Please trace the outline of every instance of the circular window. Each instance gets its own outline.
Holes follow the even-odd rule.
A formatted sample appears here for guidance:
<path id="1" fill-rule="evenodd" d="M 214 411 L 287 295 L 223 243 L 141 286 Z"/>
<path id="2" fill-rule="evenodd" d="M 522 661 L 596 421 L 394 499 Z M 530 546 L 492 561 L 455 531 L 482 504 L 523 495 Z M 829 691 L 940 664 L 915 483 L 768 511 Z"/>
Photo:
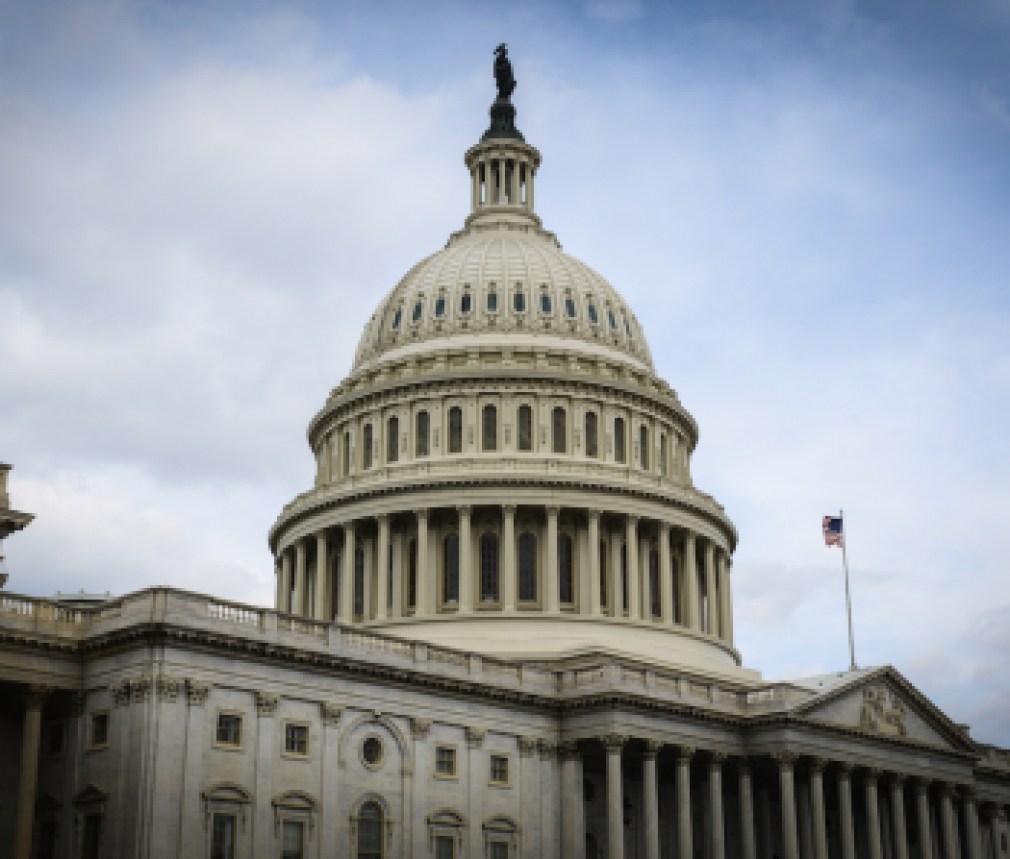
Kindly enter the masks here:
<path id="1" fill-rule="evenodd" d="M 382 745 L 380 739 L 373 736 L 365 739 L 362 745 L 362 757 L 366 765 L 372 768 L 376 768 L 381 764 L 382 758 Z"/>

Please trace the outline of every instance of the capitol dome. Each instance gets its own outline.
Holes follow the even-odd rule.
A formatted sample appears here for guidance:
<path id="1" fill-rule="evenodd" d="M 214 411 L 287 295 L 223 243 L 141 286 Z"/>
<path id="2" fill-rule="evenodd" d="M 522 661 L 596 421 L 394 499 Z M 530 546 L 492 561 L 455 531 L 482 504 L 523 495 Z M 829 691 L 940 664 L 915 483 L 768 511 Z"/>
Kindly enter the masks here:
<path id="1" fill-rule="evenodd" d="M 317 463 L 315 485 L 286 505 L 269 534 L 276 561 L 276 606 L 296 623 L 335 620 L 361 636 L 371 630 L 497 657 L 556 660 L 603 652 L 739 680 L 752 680 L 732 642 L 731 561 L 737 533 L 720 505 L 691 482 L 690 459 L 698 439 L 697 426 L 670 386 L 656 375 L 643 330 L 626 300 L 591 267 L 566 254 L 536 214 L 534 188 L 542 157 L 516 130 L 512 103 L 500 97 L 491 108 L 491 128 L 464 155 L 469 177 L 469 215 L 443 248 L 415 265 L 385 297 L 365 325 L 350 372 L 309 423 L 308 439 Z"/>

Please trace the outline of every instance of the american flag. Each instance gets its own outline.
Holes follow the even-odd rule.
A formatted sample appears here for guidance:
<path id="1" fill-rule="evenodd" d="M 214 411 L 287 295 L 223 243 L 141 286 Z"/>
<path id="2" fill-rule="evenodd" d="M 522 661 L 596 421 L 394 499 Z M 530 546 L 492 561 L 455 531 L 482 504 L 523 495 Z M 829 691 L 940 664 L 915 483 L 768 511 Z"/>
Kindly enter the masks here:
<path id="1" fill-rule="evenodd" d="M 822 521 L 822 527 L 825 543 L 827 547 L 836 546 L 843 547 L 843 519 L 839 516 L 825 515 Z"/>

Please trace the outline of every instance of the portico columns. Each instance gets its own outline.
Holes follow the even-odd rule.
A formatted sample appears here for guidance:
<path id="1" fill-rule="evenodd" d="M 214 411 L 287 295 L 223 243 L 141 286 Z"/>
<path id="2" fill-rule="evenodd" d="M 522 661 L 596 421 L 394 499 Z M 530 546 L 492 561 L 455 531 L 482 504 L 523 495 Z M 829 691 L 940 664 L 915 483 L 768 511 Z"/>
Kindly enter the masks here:
<path id="1" fill-rule="evenodd" d="M 41 715 L 43 702 L 49 691 L 46 687 L 31 684 L 24 694 L 25 705 L 21 749 L 21 757 L 12 859 L 30 859 L 38 774 L 39 752 L 41 729 Z"/>
<path id="2" fill-rule="evenodd" d="M 563 787 L 561 798 L 562 826 L 562 859 L 584 859 L 585 839 L 583 782 L 583 767 L 581 755 L 576 742 L 571 741 L 560 744 L 559 751 L 562 762 L 562 771 Z"/>
<path id="3" fill-rule="evenodd" d="M 672 569 L 670 545 L 670 525 L 662 521 L 659 526 L 660 601 L 661 621 L 664 626 L 672 626 L 674 622 L 673 609 L 673 591 L 676 586 L 672 579 Z"/>
<path id="4" fill-rule="evenodd" d="M 547 613 L 556 613 L 560 611 L 559 590 L 558 537 L 558 525 L 559 507 L 550 505 L 546 508 L 547 520 L 547 564 L 545 586 L 545 604 Z"/>
<path id="5" fill-rule="evenodd" d="M 733 645 L 733 631 L 728 562 L 725 551 L 719 550 L 717 557 L 717 570 L 720 620 L 719 627 L 720 635 L 729 645 Z"/>
<path id="6" fill-rule="evenodd" d="M 908 849 L 904 808 L 904 793 L 905 775 L 896 773 L 892 775 L 891 786 L 891 813 L 893 825 L 894 855 L 896 859 L 908 859 Z"/>
<path id="7" fill-rule="evenodd" d="M 688 532 L 685 538 L 684 548 L 685 558 L 684 568 L 685 586 L 684 590 L 686 607 L 685 619 L 687 625 L 690 629 L 698 631 L 701 627 L 700 620 L 700 604 L 698 588 L 697 554 L 696 545 L 696 539 L 694 533 Z"/>
<path id="8" fill-rule="evenodd" d="M 942 838 L 944 849 L 944 859 L 959 859 L 958 840 L 955 815 L 952 806 L 951 785 L 941 782 L 940 789 Z"/>
<path id="9" fill-rule="evenodd" d="M 719 610 L 715 569 L 715 555 L 714 546 L 711 541 L 706 540 L 704 556 L 704 570 L 706 597 L 705 603 L 706 611 L 706 632 L 716 637 L 719 633 Z"/>
<path id="10" fill-rule="evenodd" d="M 678 817 L 678 836 L 679 846 L 678 859 L 693 859 L 693 844 L 690 783 L 690 764 L 694 751 L 694 747 L 682 746 L 677 751 L 676 785 Z"/>
<path id="11" fill-rule="evenodd" d="M 917 778 L 916 785 L 917 828 L 919 847 L 919 859 L 933 859 L 934 853 L 932 842 L 932 832 L 930 816 L 928 788 L 930 783 L 922 778 Z"/>
<path id="12" fill-rule="evenodd" d="M 281 554 L 281 578 L 280 595 L 277 610 L 284 613 L 291 613 L 292 608 L 291 604 L 292 586 L 292 567 L 291 554 L 289 549 L 284 549 Z"/>
<path id="13" fill-rule="evenodd" d="M 657 755 L 661 746 L 659 742 L 652 740 L 646 740 L 643 752 L 643 790 L 645 853 L 645 859 L 660 859 L 657 762 Z"/>
<path id="14" fill-rule="evenodd" d="M 626 737 L 620 734 L 610 734 L 603 738 L 606 751 L 607 799 L 608 859 L 624 859 L 624 850 L 622 778 L 621 754 Z"/>
<path id="15" fill-rule="evenodd" d="M 432 613 L 435 604 L 434 584 L 428 562 L 428 540 L 429 534 L 428 509 L 420 509 L 416 511 L 417 533 L 417 587 L 415 615 L 419 617 Z"/>
<path id="16" fill-rule="evenodd" d="M 610 562 L 608 566 L 609 583 L 608 592 L 610 603 L 610 615 L 617 617 L 623 617 L 625 607 L 623 602 L 624 590 L 622 578 L 622 557 L 619 532 L 615 529 L 610 532 Z"/>
<path id="17" fill-rule="evenodd" d="M 349 624 L 353 621 L 354 583 L 354 570 L 356 550 L 354 524 L 353 522 L 347 522 L 343 524 L 344 534 L 344 545 L 342 555 L 342 565 L 339 595 L 338 615 L 340 623 Z"/>
<path id="18" fill-rule="evenodd" d="M 842 859 L 855 859 L 855 845 L 851 792 L 851 765 L 841 762 L 838 766 L 838 784 L 840 827 L 840 832 L 842 852 Z"/>
<path id="19" fill-rule="evenodd" d="M 709 776 L 708 781 L 711 830 L 709 836 L 711 851 L 711 859 L 725 859 L 725 829 L 722 796 L 722 766 L 725 759 L 725 754 L 718 752 L 711 752 L 709 760 Z"/>
<path id="20" fill-rule="evenodd" d="M 638 532 L 638 518 L 634 516 L 627 516 L 626 521 L 626 534 L 625 538 L 628 584 L 628 610 L 629 618 L 636 619 L 641 617 L 640 579 L 641 573 L 639 559 L 637 530 Z"/>
<path id="21" fill-rule="evenodd" d="M 459 528 L 459 609 L 459 613 L 470 613 L 474 608 L 473 591 L 472 548 L 471 523 L 471 507 L 467 505 L 457 507 Z"/>
<path id="22" fill-rule="evenodd" d="M 865 779 L 865 798 L 869 853 L 870 859 L 882 859 L 881 831 L 879 813 L 877 784 L 879 771 L 870 767 L 866 772 Z"/>
<path id="23" fill-rule="evenodd" d="M 794 777 L 794 768 L 797 757 L 794 753 L 782 751 L 772 755 L 778 764 L 779 774 L 781 805 L 784 859 L 799 859 Z"/>
<path id="24" fill-rule="evenodd" d="M 738 786 L 740 809 L 740 819 L 742 859 L 756 859 L 756 846 L 754 822 L 754 809 L 752 783 L 750 767 L 748 761 L 745 759 L 740 761 L 738 768 L 739 781 Z"/>
<path id="25" fill-rule="evenodd" d="M 823 773 L 825 762 L 821 759 L 815 759 L 811 762 L 809 778 L 810 794 L 812 808 L 813 826 L 813 839 L 814 859 L 828 859 L 827 833 L 823 786 Z"/>
<path id="26" fill-rule="evenodd" d="M 316 542 L 316 567 L 315 571 L 313 605 L 315 619 L 321 621 L 330 620 L 327 616 L 326 595 L 330 590 L 327 586 L 329 569 L 327 551 L 327 538 L 325 530 L 317 533 Z"/>
<path id="27" fill-rule="evenodd" d="M 294 603 L 292 613 L 300 615 L 306 615 L 306 547 L 304 539 L 299 539 L 295 545 L 295 572 Z"/>
<path id="28" fill-rule="evenodd" d="M 384 620 L 387 616 L 389 601 L 389 549 L 390 519 L 388 513 L 378 516 L 378 529 L 376 559 L 376 604 L 374 614 L 375 620 Z"/>
<path id="29" fill-rule="evenodd" d="M 970 788 L 965 788 L 963 796 L 964 812 L 968 859 L 982 859 L 981 843 L 979 829 L 977 806 L 974 791 Z"/>
<path id="30" fill-rule="evenodd" d="M 512 505 L 505 505 L 502 509 L 503 518 L 502 541 L 502 568 L 500 578 L 501 596 L 500 596 L 503 612 L 515 611 L 516 605 L 516 573 L 515 550 L 515 517 L 516 507 Z"/>
<path id="31" fill-rule="evenodd" d="M 601 570 L 599 553 L 600 547 L 599 529 L 600 511 L 596 510 L 588 510 L 588 550 L 589 610 L 591 615 L 598 617 L 601 613 L 601 589 L 600 574 Z"/>

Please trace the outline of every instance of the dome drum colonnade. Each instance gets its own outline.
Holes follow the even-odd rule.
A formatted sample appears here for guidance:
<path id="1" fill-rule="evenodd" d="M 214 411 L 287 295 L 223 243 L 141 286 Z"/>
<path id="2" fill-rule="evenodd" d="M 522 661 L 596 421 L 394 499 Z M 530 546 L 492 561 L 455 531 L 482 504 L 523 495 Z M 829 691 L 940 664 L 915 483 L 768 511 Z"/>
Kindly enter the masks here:
<path id="1" fill-rule="evenodd" d="M 513 128 L 493 127 L 465 156 L 471 184 L 471 213 L 443 250 L 416 265 L 385 298 L 366 326 L 350 373 L 311 422 L 308 435 L 317 463 L 315 487 L 286 506 L 270 534 L 276 561 L 276 608 L 293 614 L 379 626 L 397 634 L 488 652 L 556 656 L 600 646 L 644 658 L 739 672 L 740 656 L 733 647 L 730 570 L 737 533 L 719 505 L 690 484 L 690 455 L 697 442 L 697 426 L 669 386 L 655 374 L 648 346 L 635 316 L 612 287 L 591 268 L 565 254 L 533 210 L 533 184 L 541 155 Z M 626 636 L 631 626 L 650 634 Z"/>
<path id="2" fill-rule="evenodd" d="M 631 852 L 652 859 L 665 855 L 722 859 L 732 855 L 747 859 L 828 859 L 836 856 L 846 859 L 983 859 L 983 843 L 996 851 L 994 821 L 1005 809 L 991 803 L 980 803 L 972 785 L 931 773 L 908 773 L 890 768 L 781 750 L 750 754 L 666 743 L 657 738 L 634 738 L 621 732 L 561 743 L 563 808 L 562 855 L 584 859 L 587 834 L 594 844 L 606 839 L 606 857 L 622 859 L 629 842 L 639 846 Z M 605 784 L 605 814 L 592 826 L 587 826 L 587 771 L 594 766 Z M 672 764 L 673 778 L 661 784 L 659 756 Z M 642 791 L 634 805 L 625 802 L 624 789 Z M 641 775 L 636 784 L 628 780 L 629 764 Z M 641 808 L 638 820 L 628 819 L 629 808 Z"/>

